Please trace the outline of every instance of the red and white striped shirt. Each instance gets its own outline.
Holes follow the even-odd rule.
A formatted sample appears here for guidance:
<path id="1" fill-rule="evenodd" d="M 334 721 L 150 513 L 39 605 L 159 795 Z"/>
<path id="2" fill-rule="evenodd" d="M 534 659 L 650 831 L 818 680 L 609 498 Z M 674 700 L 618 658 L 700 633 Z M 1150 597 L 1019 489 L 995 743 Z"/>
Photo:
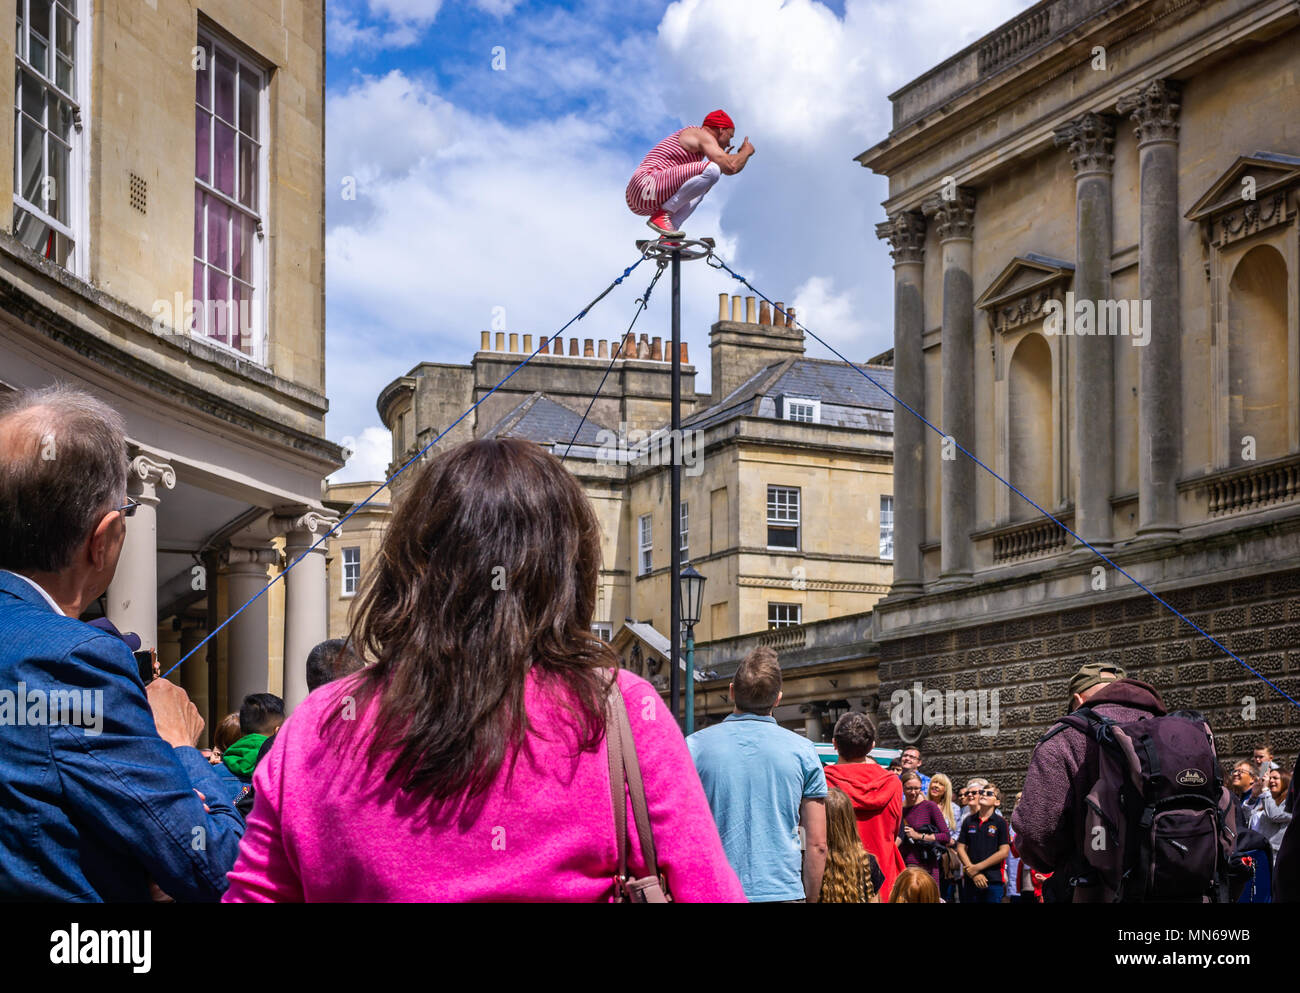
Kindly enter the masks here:
<path id="1" fill-rule="evenodd" d="M 683 149 L 679 137 L 685 129 L 681 129 L 659 142 L 645 157 L 632 176 L 626 189 L 626 202 L 632 213 L 641 216 L 650 216 L 689 179 L 701 174 L 708 164 L 708 157 Z"/>

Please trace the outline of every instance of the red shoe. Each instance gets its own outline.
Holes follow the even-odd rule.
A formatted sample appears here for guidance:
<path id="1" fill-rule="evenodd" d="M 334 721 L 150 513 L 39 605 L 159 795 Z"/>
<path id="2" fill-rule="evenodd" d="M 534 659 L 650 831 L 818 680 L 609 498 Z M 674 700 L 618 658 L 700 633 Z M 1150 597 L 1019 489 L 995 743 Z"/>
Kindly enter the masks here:
<path id="1" fill-rule="evenodd" d="M 658 234 L 666 238 L 684 238 L 684 232 L 674 229 L 668 212 L 661 211 L 653 216 L 647 221 L 647 225 Z"/>

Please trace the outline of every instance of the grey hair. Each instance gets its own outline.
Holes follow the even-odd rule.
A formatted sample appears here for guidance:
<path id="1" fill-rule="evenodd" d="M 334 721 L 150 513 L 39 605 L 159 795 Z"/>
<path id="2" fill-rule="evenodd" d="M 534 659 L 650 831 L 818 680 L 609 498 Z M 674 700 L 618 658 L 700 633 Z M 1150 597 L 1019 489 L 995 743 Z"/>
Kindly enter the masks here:
<path id="1" fill-rule="evenodd" d="M 125 494 L 128 463 L 125 424 L 120 414 L 94 396 L 61 383 L 39 389 L 19 390 L 0 399 L 0 568 L 23 572 L 57 572 L 69 567 L 79 546 L 89 537 L 105 513 L 119 505 Z"/>

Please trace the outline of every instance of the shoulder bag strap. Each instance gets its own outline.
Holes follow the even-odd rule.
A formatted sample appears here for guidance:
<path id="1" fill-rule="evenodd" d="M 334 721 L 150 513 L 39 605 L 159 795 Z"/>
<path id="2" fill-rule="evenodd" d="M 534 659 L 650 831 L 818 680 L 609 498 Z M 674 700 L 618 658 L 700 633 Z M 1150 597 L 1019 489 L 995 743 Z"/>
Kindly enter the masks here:
<path id="1" fill-rule="evenodd" d="M 617 730 L 620 726 L 619 715 L 623 708 L 623 698 L 615 682 L 611 687 L 607 697 L 606 724 L 606 738 L 609 763 L 611 790 L 619 867 L 617 876 L 620 881 L 627 878 L 628 846 L 626 815 L 626 783 L 621 734 Z"/>
<path id="2" fill-rule="evenodd" d="M 659 875 L 656 853 L 639 763 L 622 693 L 619 688 L 615 707 L 618 732 L 621 742 L 622 759 L 630 794 L 641 851 L 646 863 L 647 876 L 655 877 Z M 626 858 L 622 869 L 626 875 Z"/>

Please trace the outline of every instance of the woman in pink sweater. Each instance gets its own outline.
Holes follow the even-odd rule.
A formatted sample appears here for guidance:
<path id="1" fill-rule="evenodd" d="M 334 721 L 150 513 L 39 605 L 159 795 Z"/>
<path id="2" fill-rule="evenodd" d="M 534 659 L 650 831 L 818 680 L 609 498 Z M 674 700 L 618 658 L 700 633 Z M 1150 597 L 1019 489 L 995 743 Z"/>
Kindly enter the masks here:
<path id="1" fill-rule="evenodd" d="M 437 458 L 408 486 L 355 612 L 351 641 L 372 664 L 357 674 L 321 688 L 296 708 L 254 774 L 256 800 L 224 901 L 611 901 L 618 865 L 603 712 L 609 671 L 619 663 L 613 649 L 590 633 L 601 557 L 599 527 L 582 488 L 551 454 L 524 440 L 490 439 L 464 445 Z M 729 864 L 683 737 L 654 687 L 635 675 L 620 671 L 617 680 L 632 727 L 661 872 L 677 901 L 744 901 L 743 889 Z M 629 873 L 646 874 L 633 829 Z"/>

